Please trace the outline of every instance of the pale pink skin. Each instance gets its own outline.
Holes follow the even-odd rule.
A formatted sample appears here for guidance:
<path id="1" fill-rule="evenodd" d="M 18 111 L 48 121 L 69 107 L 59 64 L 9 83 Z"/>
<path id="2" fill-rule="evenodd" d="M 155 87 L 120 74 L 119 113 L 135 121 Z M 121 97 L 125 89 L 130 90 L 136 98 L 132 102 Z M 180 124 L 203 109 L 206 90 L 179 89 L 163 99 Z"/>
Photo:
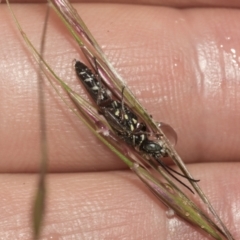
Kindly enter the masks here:
<path id="1" fill-rule="evenodd" d="M 94 4 L 76 4 L 75 6 L 111 61 L 140 101 L 156 120 L 168 123 L 176 130 L 179 139 L 177 149 L 195 178 L 201 180 L 200 185 L 235 238 L 240 239 L 239 197 L 240 167 L 240 133 L 240 9 L 197 8 L 184 10 L 153 6 Z M 48 204 L 43 239 L 133 239 L 204 240 L 209 238 L 184 222 L 175 218 L 170 219 L 166 218 L 166 208 L 160 204 L 136 177 L 125 166 L 120 160 L 98 141 L 64 104 L 50 87 L 46 92 L 49 151 L 50 159 L 48 181 Z M 6 5 L 0 4 L 0 11 L 0 152 L 0 168 L 1 173 L 0 180 L 0 239 L 31 239 L 31 224 L 30 215 L 39 162 L 39 137 L 36 71 L 7 10 Z M 84 90 L 76 79 L 72 65 L 73 58 L 80 59 L 77 48 L 67 35 L 67 32 L 54 14 L 50 17 L 45 54 L 46 58 L 65 81 L 83 96 Z M 35 44 L 39 44 L 45 9 L 43 5 L 28 5 L 14 5 L 15 10 L 25 30 Z M 238 1 L 210 1 L 214 4 L 236 6 Z M 194 5 L 194 1 L 188 1 L 185 5 Z"/>

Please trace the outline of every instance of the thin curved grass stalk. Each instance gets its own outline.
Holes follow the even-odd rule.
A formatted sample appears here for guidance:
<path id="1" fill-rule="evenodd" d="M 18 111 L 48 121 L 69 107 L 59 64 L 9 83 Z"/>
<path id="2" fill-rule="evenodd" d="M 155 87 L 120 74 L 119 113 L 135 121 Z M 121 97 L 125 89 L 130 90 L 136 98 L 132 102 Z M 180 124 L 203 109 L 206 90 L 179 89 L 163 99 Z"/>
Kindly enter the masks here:
<path id="1" fill-rule="evenodd" d="M 145 122 L 151 129 L 154 134 L 163 142 L 167 152 L 169 156 L 179 168 L 188 179 L 193 179 L 192 175 L 190 174 L 181 158 L 176 151 L 164 133 L 158 125 L 153 119 L 146 111 L 139 102 L 134 96 L 130 90 L 126 85 L 121 77 L 115 70 L 111 64 L 108 60 L 95 39 L 77 12 L 67 0 L 49 0 L 52 4 L 54 9 L 63 21 L 66 26 L 79 45 L 89 62 L 94 68 L 94 59 L 97 59 L 98 66 L 100 75 L 113 92 L 115 94 L 120 98 L 123 87 L 124 87 L 124 94 L 125 100 Z M 229 240 L 233 239 L 232 235 L 222 221 L 206 196 L 197 183 L 196 181 L 189 181 L 193 187 L 206 206 L 213 215 L 217 224 L 221 227 L 223 231 L 226 235 Z"/>
<path id="2" fill-rule="evenodd" d="M 36 60 L 42 67 L 41 69 L 55 90 L 62 99 L 80 120 L 84 122 L 89 129 L 112 151 L 119 156 L 122 161 L 135 173 L 161 201 L 176 212 L 179 216 L 202 229 L 214 238 L 220 240 L 226 239 L 225 233 L 212 221 L 190 200 L 186 196 L 186 195 L 179 190 L 174 183 L 168 184 L 160 182 L 145 166 L 136 160 L 139 156 L 135 151 L 131 152 L 127 157 L 119 145 L 114 133 L 110 130 L 104 121 L 102 121 L 96 109 L 89 103 L 73 91 L 71 89 L 65 82 L 60 79 L 37 51 L 23 31 L 10 7 L 10 9 L 15 20 L 18 28 L 28 48 Z M 78 110 L 79 111 L 75 111 L 75 107 L 69 105 L 61 95 L 55 85 L 56 83 L 62 87 L 68 94 L 70 98 L 74 103 Z M 40 228 L 41 222 L 39 222 L 37 227 Z M 150 165 L 155 169 L 154 164 Z M 39 209 L 34 210 L 39 212 Z M 43 212 L 39 213 L 43 215 Z M 129 157 L 130 155 L 134 157 Z"/>
<path id="3" fill-rule="evenodd" d="M 41 149 L 40 154 L 41 158 L 40 165 L 41 163 L 37 190 L 34 201 L 33 208 L 32 216 L 33 222 L 33 239 L 39 239 L 41 231 L 41 228 L 44 216 L 45 209 L 46 189 L 47 191 L 46 182 L 46 177 L 48 161 L 48 150 L 47 131 L 46 127 L 45 108 L 45 97 L 43 87 L 43 82 L 44 80 L 42 74 L 42 70 L 43 66 L 41 61 L 39 61 L 38 82 L 39 112 L 40 135 L 41 142 L 40 140 Z M 47 30 L 47 26 L 49 14 L 49 6 L 47 6 L 42 36 L 40 53 L 43 56 L 45 44 L 45 35 Z"/>

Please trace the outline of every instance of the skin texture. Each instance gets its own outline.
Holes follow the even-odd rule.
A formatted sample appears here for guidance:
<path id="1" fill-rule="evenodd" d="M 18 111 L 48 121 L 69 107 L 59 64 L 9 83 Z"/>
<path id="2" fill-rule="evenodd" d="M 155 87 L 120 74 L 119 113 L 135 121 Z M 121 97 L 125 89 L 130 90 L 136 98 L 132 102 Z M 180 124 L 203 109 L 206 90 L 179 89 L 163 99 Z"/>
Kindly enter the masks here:
<path id="1" fill-rule="evenodd" d="M 103 0 L 105 1 L 99 0 L 90 0 L 86 1 L 77 0 L 73 0 L 72 3 L 75 2 L 82 2 L 105 3 L 130 3 L 135 4 L 154 5 L 158 5 L 170 7 L 178 7 L 182 8 L 197 7 L 232 7 L 230 8 L 239 7 L 240 5 L 240 4 L 238 0 L 227 0 L 229 1 L 223 0 L 134 0 L 130 1 L 126 0 L 113 0 L 115 1 L 109 0 Z M 19 0 L 10 1 L 13 3 L 20 3 L 18 2 L 25 3 L 33 2 L 32 0 L 24 0 L 26 1 Z M 36 0 L 35 2 L 39 3 L 44 2 L 43 0 Z M 5 0 L 2 1 L 5 2 Z"/>
<path id="2" fill-rule="evenodd" d="M 238 186 L 240 173 L 239 157 L 240 101 L 240 57 L 239 53 L 240 31 L 240 13 L 238 9 L 199 8 L 178 9 L 156 6 L 96 4 L 75 4 L 76 8 L 104 50 L 109 59 L 124 78 L 132 91 L 155 119 L 168 123 L 176 130 L 179 140 L 176 148 L 194 177 L 201 180 L 200 185 L 235 238 L 240 239 L 239 224 L 240 195 Z M 204 240 L 210 238 L 177 218 L 166 218 L 166 208 L 157 202 L 148 190 L 111 152 L 105 148 L 67 108 L 50 86 L 46 86 L 46 98 L 49 156 L 50 160 L 49 165 L 47 210 L 42 239 L 131 239 Z M 31 222 L 30 215 L 33 195 L 35 190 L 39 163 L 39 119 L 37 97 L 37 67 L 32 61 L 14 25 L 5 5 L 0 5 L 0 86 L 0 150 L 0 197 L 0 239 L 31 239 Z M 47 34 L 45 56 L 56 71 L 73 89 L 86 96 L 74 73 L 72 59 L 83 59 L 75 44 L 55 15 L 51 13 Z M 19 4 L 13 7 L 24 29 L 33 41 L 35 45 L 39 47 L 45 8 L 43 4 L 35 5 Z M 199 3 L 188 1 L 191 6 Z M 228 2 L 221 1 L 226 6 Z"/>

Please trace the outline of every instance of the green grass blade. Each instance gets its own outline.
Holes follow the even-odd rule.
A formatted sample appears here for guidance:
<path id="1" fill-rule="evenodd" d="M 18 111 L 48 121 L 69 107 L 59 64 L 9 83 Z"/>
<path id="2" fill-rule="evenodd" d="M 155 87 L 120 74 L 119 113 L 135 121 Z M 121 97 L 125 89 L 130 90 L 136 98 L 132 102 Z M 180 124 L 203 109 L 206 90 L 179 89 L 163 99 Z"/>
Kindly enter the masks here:
<path id="1" fill-rule="evenodd" d="M 78 15 L 76 11 L 68 1 L 69 0 L 49 0 L 52 4 L 54 9 L 61 18 L 66 26 L 73 36 L 77 42 L 82 42 L 79 45 L 85 55 L 90 62 L 92 57 L 96 57 L 102 69 L 107 72 L 108 76 L 112 79 L 112 88 L 118 91 L 118 95 L 121 96 L 121 92 L 123 87 L 125 88 L 124 92 L 124 96 L 127 102 L 136 112 L 151 128 L 154 133 L 159 135 L 161 140 L 165 145 L 169 156 L 182 172 L 188 179 L 194 179 L 186 167 L 183 161 L 174 148 L 164 133 L 158 126 L 158 125 L 134 96 L 130 90 L 125 84 L 121 76 L 117 73 L 108 60 L 95 39 L 80 16 Z M 212 214 L 214 217 L 218 225 L 222 228 L 229 240 L 233 239 L 229 231 L 222 221 L 213 207 L 211 203 L 200 187 L 197 182 L 189 181 L 195 190 L 198 195 Z M 165 180 L 169 181 L 168 179 Z"/>

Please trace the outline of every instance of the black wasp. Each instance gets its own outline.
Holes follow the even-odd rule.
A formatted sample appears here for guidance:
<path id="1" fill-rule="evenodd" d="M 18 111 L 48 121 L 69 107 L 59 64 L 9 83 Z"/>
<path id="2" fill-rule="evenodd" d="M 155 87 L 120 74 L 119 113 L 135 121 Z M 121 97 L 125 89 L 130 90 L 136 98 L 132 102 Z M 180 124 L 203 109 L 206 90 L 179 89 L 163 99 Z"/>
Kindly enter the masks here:
<path id="1" fill-rule="evenodd" d="M 97 104 L 99 111 L 105 118 L 111 127 L 117 135 L 130 145 L 134 147 L 139 147 L 140 149 L 142 145 L 147 139 L 146 125 L 142 123 L 139 123 L 138 118 L 127 106 L 119 101 L 112 99 L 111 93 L 106 87 L 102 85 L 101 81 L 98 80 L 98 76 L 92 73 L 92 71 L 85 65 L 82 62 L 76 61 L 75 66 L 76 71 L 78 76 L 91 96 L 95 103 Z"/>
<path id="2" fill-rule="evenodd" d="M 191 181 L 199 181 L 197 180 L 191 179 L 174 170 L 165 164 L 161 159 L 163 157 L 167 157 L 167 154 L 164 148 L 158 143 L 154 141 L 148 139 L 149 133 L 146 124 L 142 122 L 140 122 L 136 114 L 124 103 L 123 98 L 122 101 L 113 100 L 111 91 L 104 86 L 101 79 L 96 66 L 96 74 L 93 73 L 86 65 L 79 61 L 75 61 L 75 68 L 77 75 L 92 98 L 97 105 L 100 114 L 102 114 L 115 133 L 129 145 L 133 147 L 139 151 L 152 157 L 175 179 L 182 184 L 192 192 L 192 190 L 172 174 L 169 170 Z"/>

